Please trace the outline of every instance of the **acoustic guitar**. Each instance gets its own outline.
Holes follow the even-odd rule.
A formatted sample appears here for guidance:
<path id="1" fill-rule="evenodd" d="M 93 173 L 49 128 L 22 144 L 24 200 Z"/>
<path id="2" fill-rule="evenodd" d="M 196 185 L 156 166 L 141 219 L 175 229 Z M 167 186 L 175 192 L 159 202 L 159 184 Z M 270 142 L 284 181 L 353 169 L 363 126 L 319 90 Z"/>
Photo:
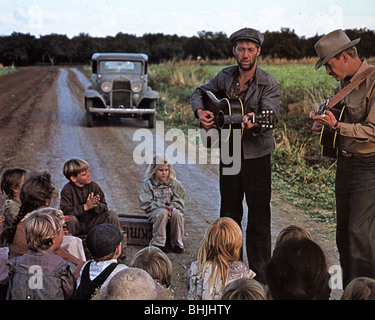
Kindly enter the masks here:
<path id="1" fill-rule="evenodd" d="M 214 127 L 207 130 L 201 130 L 201 140 L 203 145 L 207 148 L 214 148 L 219 146 L 220 139 L 223 141 L 228 141 L 233 132 L 234 129 L 241 129 L 241 138 L 243 134 L 243 129 L 241 125 L 244 121 L 245 116 L 243 104 L 240 99 L 232 99 L 221 93 L 217 93 L 216 95 L 210 91 L 205 91 L 203 97 L 204 109 L 212 112 L 214 116 Z M 275 127 L 276 121 L 276 117 L 273 110 L 262 110 L 262 112 L 250 118 L 251 123 L 259 123 L 262 127 L 271 129 Z M 210 130 L 218 131 L 216 132 L 210 132 Z M 212 137 L 216 137 L 214 141 Z"/>
<path id="2" fill-rule="evenodd" d="M 321 155 L 333 158 L 337 158 L 338 154 L 338 144 L 339 136 L 338 132 L 326 126 L 323 126 L 321 132 L 320 137 L 321 151 Z M 332 107 L 328 108 L 327 107 L 329 100 L 326 100 L 321 106 L 319 110 L 316 114 L 325 114 L 327 110 L 331 111 L 335 117 L 338 122 L 342 121 L 343 115 L 345 109 L 345 105 L 341 102 L 338 103 Z"/>

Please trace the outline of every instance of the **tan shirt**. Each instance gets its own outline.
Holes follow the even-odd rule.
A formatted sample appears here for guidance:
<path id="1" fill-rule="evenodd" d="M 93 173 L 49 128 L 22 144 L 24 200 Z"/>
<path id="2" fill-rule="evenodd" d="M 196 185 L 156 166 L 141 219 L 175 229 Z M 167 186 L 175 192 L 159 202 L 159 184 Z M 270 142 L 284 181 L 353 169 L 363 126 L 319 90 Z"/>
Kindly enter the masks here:
<path id="1" fill-rule="evenodd" d="M 365 154 L 375 152 L 375 74 L 373 73 L 355 89 L 350 94 L 343 99 L 346 107 L 341 124 L 339 146 L 340 149 L 352 153 L 358 153 Z M 362 64 L 350 81 L 354 81 L 362 72 L 371 66 L 364 59 Z M 343 82 L 340 82 L 334 89 L 336 94 L 343 86 Z"/>

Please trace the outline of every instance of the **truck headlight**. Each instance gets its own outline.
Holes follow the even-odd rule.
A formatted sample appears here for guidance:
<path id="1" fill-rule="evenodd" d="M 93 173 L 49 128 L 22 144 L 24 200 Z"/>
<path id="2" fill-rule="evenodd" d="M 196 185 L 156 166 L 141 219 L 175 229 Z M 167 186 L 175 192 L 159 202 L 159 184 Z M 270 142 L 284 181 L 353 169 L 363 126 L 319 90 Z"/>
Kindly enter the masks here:
<path id="1" fill-rule="evenodd" d="M 101 86 L 102 91 L 107 93 L 107 92 L 111 91 L 111 83 L 107 82 L 103 82 Z"/>
<path id="2" fill-rule="evenodd" d="M 142 89 L 142 83 L 137 81 L 138 82 L 134 82 L 131 84 L 131 88 L 133 92 L 139 93 Z"/>

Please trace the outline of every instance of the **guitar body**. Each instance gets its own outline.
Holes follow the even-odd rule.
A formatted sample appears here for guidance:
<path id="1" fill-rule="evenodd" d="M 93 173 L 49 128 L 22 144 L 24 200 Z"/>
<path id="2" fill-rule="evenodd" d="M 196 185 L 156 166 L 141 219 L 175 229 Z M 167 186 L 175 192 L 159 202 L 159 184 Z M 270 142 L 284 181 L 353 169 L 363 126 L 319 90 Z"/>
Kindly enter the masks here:
<path id="1" fill-rule="evenodd" d="M 338 154 L 338 142 L 339 136 L 338 132 L 328 127 L 324 126 L 323 125 L 320 137 L 320 143 L 322 146 L 321 155 L 333 158 L 337 158 Z M 339 103 L 329 110 L 334 114 L 337 121 L 342 121 L 343 114 L 345 109 L 345 105 Z"/>
<path id="2" fill-rule="evenodd" d="M 209 129 L 205 137 L 205 139 L 201 138 L 203 145 L 207 148 L 214 148 L 219 146 L 219 140 L 224 138 L 224 141 L 228 141 L 233 129 L 241 129 L 241 135 L 242 137 L 243 130 L 241 126 L 242 120 L 235 123 L 227 123 L 226 119 L 230 116 L 239 116 L 239 119 L 243 119 L 244 113 L 243 105 L 241 100 L 237 99 L 233 99 L 227 98 L 224 94 L 220 93 L 214 94 L 210 91 L 206 91 L 203 98 L 205 109 L 213 113 L 214 117 L 214 124 L 216 127 Z M 213 132 L 208 132 L 212 130 Z"/>
<path id="3" fill-rule="evenodd" d="M 237 129 L 241 130 L 241 138 L 243 134 L 242 124 L 244 120 L 244 109 L 242 101 L 239 99 L 232 99 L 223 94 L 218 93 L 216 95 L 207 90 L 203 96 L 204 109 L 212 112 L 214 116 L 213 120 L 215 127 L 211 128 L 208 130 L 200 130 L 202 144 L 207 148 L 215 148 L 219 147 L 221 141 L 225 142 L 229 140 L 234 130 Z M 250 120 L 251 122 L 260 124 L 262 127 L 273 128 L 276 123 L 276 118 L 274 112 L 271 110 L 264 110 L 261 114 L 253 116 Z"/>

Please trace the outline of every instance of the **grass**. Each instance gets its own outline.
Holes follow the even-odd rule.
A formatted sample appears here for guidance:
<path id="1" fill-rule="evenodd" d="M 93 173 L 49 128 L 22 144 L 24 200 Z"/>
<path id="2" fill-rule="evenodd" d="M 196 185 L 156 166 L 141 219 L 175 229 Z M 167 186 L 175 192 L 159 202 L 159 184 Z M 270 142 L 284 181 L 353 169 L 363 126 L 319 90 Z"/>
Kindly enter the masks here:
<path id="1" fill-rule="evenodd" d="M 9 67 L 3 67 L 0 63 L 0 76 L 15 72 L 18 70 L 17 68 L 13 66 Z"/>

